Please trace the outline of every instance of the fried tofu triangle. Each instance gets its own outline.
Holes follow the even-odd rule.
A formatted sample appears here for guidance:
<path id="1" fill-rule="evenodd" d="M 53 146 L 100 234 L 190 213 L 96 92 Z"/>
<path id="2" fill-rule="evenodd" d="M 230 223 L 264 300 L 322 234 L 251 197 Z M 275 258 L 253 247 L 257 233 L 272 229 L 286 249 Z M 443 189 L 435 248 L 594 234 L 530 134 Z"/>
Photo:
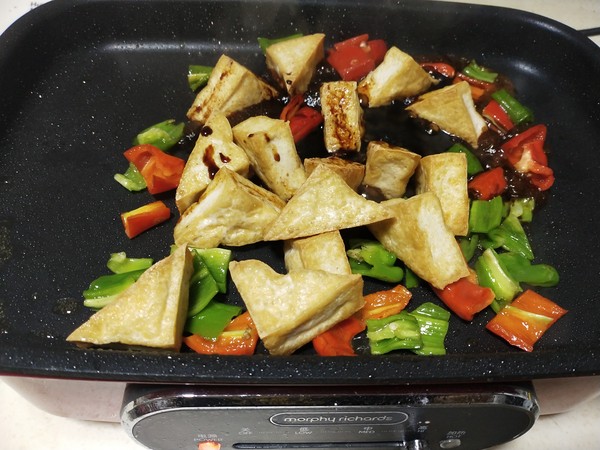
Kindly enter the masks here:
<path id="1" fill-rule="evenodd" d="M 391 47 L 387 52 L 381 64 L 367 75 L 358 85 L 358 93 L 366 99 L 369 107 L 376 107 L 390 104 L 392 101 L 421 94 L 437 81 L 426 72 L 413 58 L 396 47 Z"/>
<path id="2" fill-rule="evenodd" d="M 212 114 L 218 112 L 228 116 L 233 113 L 277 96 L 277 91 L 245 67 L 226 55 L 221 55 L 212 71 L 206 86 L 198 93 L 187 113 L 188 118 L 203 125 Z"/>
<path id="3" fill-rule="evenodd" d="M 169 256 L 155 264 L 144 272 L 136 282 L 120 294 L 108 305 L 91 316 L 89 320 L 74 331 L 67 337 L 67 341 L 74 342 L 79 346 L 86 347 L 96 345 L 120 344 L 136 347 L 149 347 L 179 351 L 181 346 L 182 335 L 188 308 L 189 282 L 193 269 L 192 255 L 186 246 L 182 246 Z"/>
<path id="4" fill-rule="evenodd" d="M 226 166 L 243 176 L 247 176 L 250 168 L 250 161 L 244 150 L 234 143 L 232 129 L 226 117 L 219 113 L 211 116 L 202 129 L 194 147 L 188 158 L 179 184 L 176 191 L 175 201 L 179 212 L 183 213 L 192 203 L 196 202 L 221 167 Z"/>
<path id="5" fill-rule="evenodd" d="M 316 66 L 324 57 L 324 42 L 325 36 L 322 32 L 282 41 L 271 45 L 266 50 L 266 61 L 267 67 L 279 82 L 284 89 L 286 89 L 289 95 L 301 94 L 305 92 L 316 70 Z"/>
<path id="6" fill-rule="evenodd" d="M 300 269 L 292 271 L 285 275 L 279 274 L 261 260 L 245 260 L 230 262 L 229 269 L 233 280 L 256 326 L 259 335 L 268 351 L 274 355 L 288 355 L 309 342 L 315 337 L 355 313 L 364 305 L 362 276 L 354 274 L 343 275 L 317 270 Z"/>
<path id="7" fill-rule="evenodd" d="M 434 123 L 443 130 L 464 140 L 472 146 L 477 149 L 479 136 L 487 129 L 487 124 L 476 110 L 472 97 L 470 88 L 466 80 L 458 83 L 425 93 L 414 103 L 405 109 L 419 117 Z"/>
<path id="8" fill-rule="evenodd" d="M 268 241 L 275 240 L 284 240 L 315 235 L 331 231 L 356 227 L 384 220 L 394 216 L 393 211 L 373 201 L 368 200 L 358 194 L 345 182 L 341 176 L 325 165 L 318 165 L 306 181 L 284 207 L 277 218 L 269 227 L 265 234 L 264 239 Z"/>
<path id="9" fill-rule="evenodd" d="M 299 269 L 304 269 L 323 270 L 329 272 L 341 274 L 351 274 L 352 272 L 346 253 L 345 245 L 340 233 L 338 230 L 329 232 L 313 236 L 285 241 L 284 246 L 284 257 L 286 269 L 289 271 Z"/>
<path id="10" fill-rule="evenodd" d="M 405 199 L 394 199 L 381 202 L 395 214 L 394 219 L 369 225 L 369 229 L 374 235 L 388 250 L 392 252 L 420 277 L 438 289 L 442 289 L 447 285 L 470 274 L 469 269 L 458 244 L 454 236 L 445 224 L 439 199 L 431 191 Z"/>
<path id="11" fill-rule="evenodd" d="M 223 167 L 218 172 L 198 201 L 188 208 L 177 223 L 174 230 L 174 240 L 177 245 L 189 244 L 191 246 L 201 248 L 212 248 L 220 245 L 233 246 L 242 246 L 262 241 L 265 230 L 278 215 L 285 204 L 277 195 L 253 183 L 230 169 Z"/>

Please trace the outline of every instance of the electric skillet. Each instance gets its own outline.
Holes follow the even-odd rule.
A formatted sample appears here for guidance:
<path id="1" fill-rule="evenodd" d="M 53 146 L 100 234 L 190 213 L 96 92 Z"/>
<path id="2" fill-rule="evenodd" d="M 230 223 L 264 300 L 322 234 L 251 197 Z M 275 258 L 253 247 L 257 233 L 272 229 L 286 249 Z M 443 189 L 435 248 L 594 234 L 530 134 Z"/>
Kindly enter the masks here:
<path id="1" fill-rule="evenodd" d="M 473 403 L 472 385 L 477 392 L 510 392 L 527 404 L 527 423 L 532 423 L 539 412 L 527 381 L 590 376 L 600 374 L 600 305 L 596 278 L 600 271 L 596 258 L 599 248 L 595 225 L 600 218 L 595 196 L 600 189 L 597 171 L 600 161 L 595 146 L 600 140 L 600 116 L 597 112 L 600 95 L 600 49 L 583 36 L 558 22 L 527 13 L 502 8 L 422 1 L 278 1 L 56 0 L 30 12 L 0 36 L 0 168 L 0 374 L 77 383 L 84 381 L 134 385 L 134 394 L 125 394 L 125 414 L 137 409 L 136 398 L 154 398 L 145 388 L 191 386 L 244 396 L 232 386 L 247 386 L 247 397 L 298 392 L 295 399 L 310 397 L 317 403 L 339 388 L 342 396 L 367 398 L 363 403 L 378 403 L 382 393 L 402 396 L 425 391 L 440 399 L 448 389 L 468 390 L 466 403 Z M 189 64 L 213 64 L 223 52 L 260 74 L 265 68 L 256 40 L 257 36 L 282 36 L 297 32 L 325 32 L 328 44 L 363 32 L 385 40 L 414 55 L 453 55 L 470 57 L 511 77 L 521 100 L 535 111 L 537 122 L 548 124 L 550 159 L 557 180 L 546 203 L 536 211 L 530 234 L 537 260 L 554 265 L 562 276 L 558 287 L 538 290 L 569 311 L 528 354 L 513 348 L 483 330 L 492 313 L 482 313 L 470 324 L 452 316 L 446 356 L 425 358 L 402 353 L 379 356 L 320 358 L 307 349 L 288 357 L 271 357 L 263 351 L 251 357 L 226 357 L 146 351 L 82 350 L 65 342 L 65 337 L 91 314 L 82 304 L 80 294 L 90 281 L 104 272 L 108 253 L 118 251 L 161 259 L 169 249 L 175 219 L 130 241 L 123 233 L 118 215 L 152 199 L 147 193 L 132 195 L 115 184 L 111 176 L 124 168 L 122 153 L 139 130 L 170 117 L 181 121 L 194 96 L 184 78 Z M 279 249 L 258 247 L 239 249 L 239 258 L 256 257 L 270 261 L 276 270 L 284 268 Z M 434 297 L 424 289 L 417 294 L 424 301 Z"/>

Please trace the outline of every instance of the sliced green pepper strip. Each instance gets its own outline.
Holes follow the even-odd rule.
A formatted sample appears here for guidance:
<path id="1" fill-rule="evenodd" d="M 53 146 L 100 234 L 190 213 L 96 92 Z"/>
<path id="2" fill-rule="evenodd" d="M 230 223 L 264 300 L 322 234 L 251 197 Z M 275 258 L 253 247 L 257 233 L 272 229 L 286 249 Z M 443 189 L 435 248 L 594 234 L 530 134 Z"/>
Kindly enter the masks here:
<path id="1" fill-rule="evenodd" d="M 467 163 L 467 174 L 469 177 L 478 173 L 482 172 L 484 169 L 481 163 L 477 157 L 465 146 L 459 143 L 454 143 L 446 152 L 459 153 L 463 153 L 466 155 Z"/>
<path id="2" fill-rule="evenodd" d="M 510 252 L 516 252 L 531 261 L 534 257 L 533 251 L 528 238 L 519 220 L 516 216 L 509 214 L 500 225 L 486 234 L 489 239 L 489 245 L 493 248 L 497 248 L 501 247 Z"/>
<path id="3" fill-rule="evenodd" d="M 520 198 L 514 199 L 509 202 L 509 210 L 508 214 L 513 215 L 518 218 L 522 222 L 528 223 L 532 221 L 533 217 L 533 212 L 535 208 L 535 200 L 532 196 L 531 198 Z"/>
<path id="4" fill-rule="evenodd" d="M 100 297 L 98 298 L 85 299 L 83 303 L 86 307 L 97 310 L 101 309 L 111 303 L 116 297 L 116 295 L 111 296 Z"/>
<path id="5" fill-rule="evenodd" d="M 488 247 L 477 260 L 475 264 L 475 268 L 479 284 L 484 287 L 488 287 L 493 290 L 496 298 L 492 304 L 492 308 L 496 313 L 504 306 L 510 303 L 522 289 L 517 281 L 513 279 L 509 272 L 499 259 L 497 253 L 492 249 Z"/>
<path id="6" fill-rule="evenodd" d="M 445 355 L 446 351 L 444 343 L 449 327 L 450 312 L 439 306 L 430 302 L 426 302 L 421 305 L 411 312 L 409 314 L 416 318 L 419 324 L 422 341 L 422 346 L 417 349 L 412 349 L 413 352 L 420 355 Z"/>
<path id="7" fill-rule="evenodd" d="M 193 334 L 197 334 L 203 337 L 211 339 L 216 339 L 222 333 L 224 329 L 231 321 L 235 317 L 241 313 L 242 308 L 238 306 L 222 303 L 213 300 L 197 314 L 187 319 L 184 329 L 188 332 Z"/>
<path id="8" fill-rule="evenodd" d="M 151 126 L 139 133 L 134 140 L 133 145 L 150 144 L 157 147 L 163 151 L 167 151 L 180 141 L 184 133 L 184 122 L 177 124 L 174 119 L 169 119 Z"/>
<path id="9" fill-rule="evenodd" d="M 404 270 L 400 267 L 395 265 L 397 258 L 393 253 L 386 250 L 382 244 L 377 241 L 372 240 L 352 239 L 349 243 L 350 248 L 347 252 L 351 269 L 353 273 L 359 274 L 384 281 L 396 283 L 401 281 L 404 275 Z"/>
<path id="10" fill-rule="evenodd" d="M 504 89 L 497 90 L 491 94 L 492 98 L 498 102 L 507 113 L 515 125 L 518 125 L 525 122 L 530 122 L 534 120 L 533 112 L 528 108 L 523 105 L 515 98 Z"/>
<path id="11" fill-rule="evenodd" d="M 394 350 L 403 349 L 416 349 L 422 347 L 422 341 L 419 323 L 416 318 L 403 310 L 401 313 L 381 319 L 375 319 L 367 320 L 367 337 L 369 338 L 371 354 L 384 354 Z"/>
<path id="12" fill-rule="evenodd" d="M 304 35 L 301 33 L 297 33 L 283 37 L 270 39 L 271 38 L 258 37 L 258 42 L 263 54 L 266 54 L 266 49 L 271 45 L 291 39 L 302 37 Z"/>
<path id="13" fill-rule="evenodd" d="M 495 83 L 498 73 L 489 70 L 479 65 L 473 59 L 467 66 L 463 68 L 461 72 L 470 77 L 478 80 L 490 83 Z"/>
<path id="14" fill-rule="evenodd" d="M 421 281 L 420 277 L 415 274 L 410 268 L 406 267 L 404 268 L 405 274 L 404 281 L 404 285 L 407 289 L 411 289 L 415 288 L 419 286 Z"/>
<path id="15" fill-rule="evenodd" d="M 200 65 L 189 65 L 187 78 L 189 87 L 193 91 L 195 91 L 202 87 L 206 85 L 209 79 L 213 69 L 213 67 Z"/>
<path id="16" fill-rule="evenodd" d="M 500 195 L 488 200 L 473 200 L 470 207 L 469 224 L 469 231 L 473 233 L 486 233 L 497 227 L 501 224 L 503 213 L 503 201 Z"/>
<path id="17" fill-rule="evenodd" d="M 470 234 L 467 236 L 459 237 L 458 242 L 464 257 L 467 262 L 472 259 L 479 245 L 479 234 Z"/>
<path id="18" fill-rule="evenodd" d="M 125 173 L 121 174 L 115 174 L 114 178 L 117 182 L 130 191 L 134 192 L 143 190 L 147 188 L 146 182 L 141 174 L 134 164 L 130 163 L 128 168 Z"/>
<path id="19" fill-rule="evenodd" d="M 532 264 L 531 261 L 520 254 L 512 252 L 499 253 L 497 257 L 510 274 L 512 278 L 518 282 L 523 282 L 533 286 L 548 287 L 552 287 L 558 284 L 559 280 L 559 275 L 557 270 L 552 266 L 545 264 Z"/>
<path id="20" fill-rule="evenodd" d="M 125 252 L 119 252 L 117 253 L 111 253 L 108 261 L 107 266 L 112 272 L 117 274 L 148 269 L 153 263 L 153 258 L 128 258 Z"/>
<path id="21" fill-rule="evenodd" d="M 189 297 L 189 303 L 187 316 L 190 317 L 200 313 L 216 295 L 219 291 L 217 284 L 203 260 L 196 252 L 193 253 L 194 259 L 194 272 L 190 280 Z"/>
<path id="22" fill-rule="evenodd" d="M 193 252 L 200 258 L 214 279 L 220 293 L 226 293 L 227 289 L 227 283 L 228 269 L 232 256 L 232 251 L 228 249 L 218 248 L 208 248 L 208 249 L 192 248 Z"/>
<path id="23" fill-rule="evenodd" d="M 145 269 L 117 274 L 113 274 L 101 276 L 91 282 L 88 288 L 83 293 L 84 299 L 93 299 L 115 295 L 121 292 L 134 283 L 145 271 Z"/>

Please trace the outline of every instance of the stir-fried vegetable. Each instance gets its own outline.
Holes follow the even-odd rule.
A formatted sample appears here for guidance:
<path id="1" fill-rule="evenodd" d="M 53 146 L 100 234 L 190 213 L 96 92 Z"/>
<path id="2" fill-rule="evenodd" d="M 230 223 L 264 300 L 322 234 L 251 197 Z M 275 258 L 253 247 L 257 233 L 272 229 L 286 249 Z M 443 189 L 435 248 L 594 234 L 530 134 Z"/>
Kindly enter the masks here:
<path id="1" fill-rule="evenodd" d="M 159 200 L 121 214 L 121 219 L 127 236 L 131 239 L 145 231 L 169 219 L 171 215 L 171 212 L 164 202 Z"/>
<path id="2" fill-rule="evenodd" d="M 397 258 L 394 254 L 385 249 L 382 244 L 376 241 L 362 240 L 352 240 L 350 243 L 350 248 L 347 253 L 352 272 L 384 281 L 396 283 L 402 280 L 404 273 L 402 268 L 395 265 Z"/>
<path id="3" fill-rule="evenodd" d="M 363 34 L 335 44 L 333 49 L 330 50 L 326 61 L 336 70 L 344 81 L 357 81 L 364 77 L 378 65 L 383 59 L 387 50 L 387 44 L 382 40 L 369 40 L 369 35 Z"/>
<path id="4" fill-rule="evenodd" d="M 204 87 L 207 83 L 213 68 L 214 67 L 209 66 L 197 65 L 190 65 L 188 68 L 188 73 L 187 77 L 189 86 L 192 91 L 195 91 L 202 87 Z"/>
<path id="5" fill-rule="evenodd" d="M 356 356 L 352 343 L 353 338 L 364 330 L 366 326 L 364 321 L 352 316 L 335 325 L 327 331 L 321 334 L 312 340 L 313 347 L 317 353 L 322 356 Z"/>
<path id="6" fill-rule="evenodd" d="M 365 320 L 370 319 L 377 319 L 400 313 L 407 305 L 412 297 L 411 293 L 404 285 L 398 285 L 388 290 L 378 291 L 364 296 L 365 305 L 360 312 L 361 318 Z"/>
<path id="7" fill-rule="evenodd" d="M 294 140 L 297 143 L 303 139 L 314 130 L 320 126 L 323 121 L 323 117 L 321 113 L 314 108 L 304 105 L 304 97 L 300 94 L 295 96 L 291 97 L 288 103 L 283 109 L 280 115 L 280 119 L 283 120 L 288 121 Z"/>
<path id="8" fill-rule="evenodd" d="M 472 277 L 464 277 L 455 282 L 448 285 L 442 289 L 433 288 L 434 291 L 447 307 L 451 309 L 454 313 L 463 319 L 469 321 L 473 320 L 475 315 L 491 305 L 495 298 L 495 294 L 493 290 L 487 287 L 481 285 L 472 279 Z"/>
<path id="9" fill-rule="evenodd" d="M 367 320 L 367 335 L 369 339 L 371 354 L 384 354 L 394 350 L 410 350 L 420 355 L 442 355 L 446 353 L 444 342 L 448 329 L 448 324 L 450 313 L 441 307 L 430 302 L 426 302 L 410 313 L 403 311 L 398 314 L 379 319 Z"/>
<path id="10" fill-rule="evenodd" d="M 216 338 L 206 338 L 196 334 L 183 337 L 184 344 L 197 353 L 206 354 L 233 355 L 253 355 L 258 341 L 258 333 L 249 313 L 245 312 L 231 321 Z"/>
<path id="11" fill-rule="evenodd" d="M 129 162 L 134 164 L 144 179 L 148 189 L 151 194 L 156 194 L 175 189 L 178 185 L 182 175 L 185 164 L 185 160 L 167 154 L 154 145 L 148 144 L 143 144 L 132 147 L 123 154 Z"/>
<path id="12" fill-rule="evenodd" d="M 504 175 L 504 171 L 502 167 L 497 167 L 478 174 L 468 183 L 468 189 L 475 192 L 478 199 L 485 200 L 490 200 L 495 197 L 502 195 L 507 188 L 508 185 Z"/>
<path id="13" fill-rule="evenodd" d="M 184 133 L 184 123 L 176 123 L 174 119 L 169 119 L 151 126 L 139 133 L 134 140 L 133 145 L 151 144 L 163 151 L 167 151 L 169 150 L 180 141 Z"/>
<path id="14" fill-rule="evenodd" d="M 509 305 L 504 307 L 486 326 L 487 329 L 501 337 L 511 344 L 529 352 L 533 351 L 533 346 L 554 323 L 567 312 L 555 303 L 531 290 L 527 290 Z"/>

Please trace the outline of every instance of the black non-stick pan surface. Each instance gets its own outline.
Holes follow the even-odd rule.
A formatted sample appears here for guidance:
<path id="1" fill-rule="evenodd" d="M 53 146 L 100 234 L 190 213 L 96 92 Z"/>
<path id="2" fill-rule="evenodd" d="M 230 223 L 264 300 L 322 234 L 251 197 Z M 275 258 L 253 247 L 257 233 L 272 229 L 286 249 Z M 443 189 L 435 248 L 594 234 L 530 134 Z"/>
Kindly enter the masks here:
<path id="1" fill-rule="evenodd" d="M 57 0 L 33 10 L 0 36 L 0 373 L 38 376 L 158 382 L 305 384 L 428 383 L 533 379 L 600 373 L 600 232 L 600 50 L 578 32 L 548 19 L 510 9 L 420 1 L 331 1 L 309 2 L 275 1 Z M 108 272 L 105 266 L 110 252 L 125 251 L 131 256 L 150 256 L 158 260 L 167 255 L 177 214 L 170 221 L 130 241 L 125 235 L 118 215 L 153 200 L 149 193 L 130 194 L 113 180 L 113 174 L 127 168 L 122 153 L 141 129 L 170 117 L 183 121 L 194 96 L 186 84 L 188 64 L 212 65 L 225 52 L 258 73 L 265 73 L 264 59 L 256 43 L 259 36 L 279 37 L 295 33 L 326 32 L 328 44 L 363 33 L 382 38 L 413 55 L 437 54 L 470 57 L 511 77 L 521 100 L 535 111 L 537 122 L 548 124 L 550 159 L 557 180 L 545 205 L 536 211 L 530 234 L 537 261 L 554 265 L 562 275 L 558 287 L 537 290 L 570 311 L 545 334 L 531 354 L 512 347 L 483 329 L 494 314 L 484 311 L 471 324 L 452 317 L 447 341 L 447 357 L 419 357 L 402 351 L 385 356 L 319 358 L 308 348 L 288 357 L 271 357 L 263 351 L 252 357 L 201 356 L 193 353 L 80 349 L 64 341 L 67 335 L 92 314 L 82 303 L 81 293 L 93 278 Z M 234 258 L 261 257 L 278 270 L 284 270 L 279 246 L 235 250 Z M 414 292 L 415 305 L 425 300 L 437 301 L 425 287 Z M 172 193 L 163 196 L 174 211 Z M 231 301 L 239 301 L 232 287 Z"/>

